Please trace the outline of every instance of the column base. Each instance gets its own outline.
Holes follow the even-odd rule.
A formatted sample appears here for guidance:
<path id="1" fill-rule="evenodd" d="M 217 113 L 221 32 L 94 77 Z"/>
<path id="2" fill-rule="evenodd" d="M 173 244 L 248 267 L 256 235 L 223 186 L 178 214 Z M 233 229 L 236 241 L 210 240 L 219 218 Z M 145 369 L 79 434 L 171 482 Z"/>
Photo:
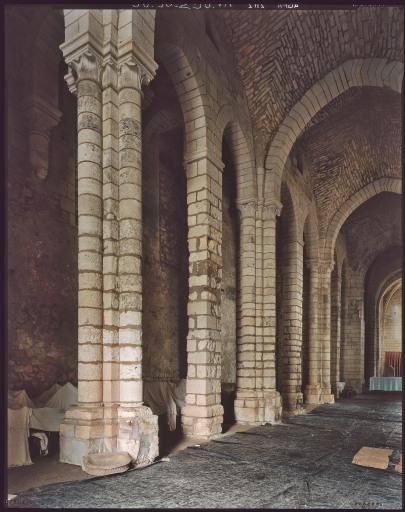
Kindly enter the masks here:
<path id="1" fill-rule="evenodd" d="M 322 389 L 321 398 L 321 403 L 324 404 L 331 404 L 335 403 L 335 398 L 331 391 L 330 387 L 328 388 L 324 388 Z"/>
<path id="2" fill-rule="evenodd" d="M 238 424 L 253 424 L 260 425 L 264 424 L 264 401 L 263 397 L 252 396 L 252 391 L 241 391 L 237 392 L 234 404 L 235 419 Z"/>
<path id="3" fill-rule="evenodd" d="M 182 420 L 182 430 L 184 435 L 188 437 L 199 437 L 205 439 L 210 439 L 219 435 L 222 433 L 223 414 L 224 410 L 222 404 L 217 404 L 212 406 L 201 406 L 187 405 L 183 407 L 181 416 Z"/>
<path id="4" fill-rule="evenodd" d="M 106 406 L 100 405 L 92 407 L 80 404 L 72 406 L 66 413 L 60 428 L 60 462 L 82 466 L 82 457 L 92 453 L 126 451 L 131 455 L 135 467 L 140 467 L 150 464 L 158 455 L 158 417 L 153 415 L 150 409 L 144 406 L 129 408 L 120 407 L 116 405 Z"/>
<path id="5" fill-rule="evenodd" d="M 279 392 L 275 390 L 270 391 L 264 391 L 264 423 L 276 424 L 281 422 L 283 409 L 282 406 L 282 398 Z"/>
<path id="6" fill-rule="evenodd" d="M 304 395 L 306 404 L 315 405 L 321 404 L 322 403 L 321 398 L 321 388 L 319 384 L 313 384 L 311 385 L 307 385 L 305 389 Z"/>
<path id="7" fill-rule="evenodd" d="M 283 414 L 288 415 L 294 415 L 301 414 L 305 412 L 303 406 L 303 394 L 300 392 L 293 392 L 291 393 L 282 393 L 283 403 Z"/>

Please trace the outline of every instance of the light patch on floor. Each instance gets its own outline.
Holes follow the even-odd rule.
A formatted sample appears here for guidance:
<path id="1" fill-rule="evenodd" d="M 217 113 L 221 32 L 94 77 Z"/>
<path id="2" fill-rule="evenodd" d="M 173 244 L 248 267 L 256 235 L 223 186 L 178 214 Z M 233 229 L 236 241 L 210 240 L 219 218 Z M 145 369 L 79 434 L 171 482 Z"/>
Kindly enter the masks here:
<path id="1" fill-rule="evenodd" d="M 393 449 L 383 448 L 362 447 L 355 455 L 352 462 L 357 465 L 379 469 L 387 469 L 389 462 L 389 457 L 393 454 Z"/>

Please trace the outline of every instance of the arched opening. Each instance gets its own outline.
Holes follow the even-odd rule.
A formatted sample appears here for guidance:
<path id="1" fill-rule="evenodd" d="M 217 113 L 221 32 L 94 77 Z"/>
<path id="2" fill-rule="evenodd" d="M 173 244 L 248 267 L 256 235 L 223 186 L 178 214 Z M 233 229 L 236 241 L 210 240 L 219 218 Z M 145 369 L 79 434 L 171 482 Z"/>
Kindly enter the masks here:
<path id="1" fill-rule="evenodd" d="M 224 131 L 222 142 L 222 160 L 224 164 L 222 179 L 222 256 L 223 260 L 221 298 L 221 402 L 224 408 L 223 433 L 235 422 L 234 403 L 236 390 L 236 346 L 238 323 L 238 312 L 239 254 L 240 242 L 238 212 L 236 208 L 237 188 L 235 163 L 233 158 L 230 125 Z"/>
<path id="2" fill-rule="evenodd" d="M 388 377 L 392 376 L 397 377 L 402 376 L 402 279 L 398 278 L 385 289 L 380 298 L 378 306 L 379 318 L 379 338 L 378 342 L 379 352 L 377 371 L 379 376 Z"/>
<path id="3" fill-rule="evenodd" d="M 145 150 L 143 154 L 143 262 L 142 267 L 143 289 L 143 362 L 144 400 L 159 417 L 159 441 L 160 455 L 167 454 L 180 437 L 181 427 L 178 415 L 182 403 L 176 401 L 177 391 L 187 375 L 186 346 L 187 328 L 188 268 L 186 179 L 183 165 L 184 145 L 184 124 L 176 92 L 164 67 L 161 63 L 158 71 L 145 94 L 146 108 L 143 118 L 143 129 Z"/>
<path id="4" fill-rule="evenodd" d="M 382 252 L 374 259 L 367 272 L 365 279 L 365 357 L 364 363 L 366 384 L 368 385 L 371 377 L 381 376 L 379 372 L 380 344 L 380 323 L 379 306 L 382 295 L 389 287 L 393 283 L 401 278 L 402 256 L 402 248 L 399 246 L 393 246 Z"/>
<path id="5" fill-rule="evenodd" d="M 346 302 L 344 306 L 343 345 L 343 379 L 347 385 L 358 393 L 367 388 L 371 377 L 376 376 L 378 362 L 377 358 L 378 345 L 375 331 L 378 324 L 377 301 L 378 290 L 384 280 L 393 272 L 401 269 L 401 262 L 397 254 L 401 245 L 401 199 L 399 194 L 384 191 L 373 195 L 355 209 L 349 209 L 350 214 L 341 227 L 341 235 L 344 239 L 347 250 L 345 263 L 344 298 Z"/>

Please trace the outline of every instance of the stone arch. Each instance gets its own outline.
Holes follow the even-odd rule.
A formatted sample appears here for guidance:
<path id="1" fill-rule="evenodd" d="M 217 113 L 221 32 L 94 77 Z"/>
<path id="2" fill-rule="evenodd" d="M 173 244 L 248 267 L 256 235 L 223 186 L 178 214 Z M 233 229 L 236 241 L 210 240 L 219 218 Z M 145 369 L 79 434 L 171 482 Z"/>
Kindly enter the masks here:
<path id="1" fill-rule="evenodd" d="M 299 227 L 299 219 L 297 213 L 298 210 L 297 205 L 297 201 L 294 193 L 294 189 L 290 185 L 287 180 L 283 180 L 281 187 L 280 196 L 282 207 L 280 218 L 280 220 L 283 219 L 285 223 L 288 223 L 288 241 L 297 241 L 301 244 L 303 243 L 302 232 Z"/>
<path id="2" fill-rule="evenodd" d="M 236 171 L 237 189 L 237 203 L 246 202 L 256 198 L 257 190 L 253 162 L 249 148 L 247 143 L 247 139 L 238 121 L 235 116 L 234 110 L 228 103 L 219 110 L 214 126 L 215 130 L 216 146 L 222 148 L 222 138 L 225 132 L 229 136 L 229 140 Z"/>
<path id="3" fill-rule="evenodd" d="M 387 87 L 399 93 L 402 91 L 403 63 L 396 61 L 389 61 L 385 58 L 369 58 L 365 59 L 352 59 L 345 62 L 324 76 L 321 80 L 314 84 L 294 106 L 287 115 L 279 127 L 269 147 L 265 161 L 266 176 L 265 181 L 265 195 L 270 198 L 279 199 L 282 178 L 285 165 L 290 152 L 295 142 L 299 137 L 311 119 L 324 107 L 338 96 L 353 87 L 373 86 L 382 87 Z"/>
<path id="4" fill-rule="evenodd" d="M 183 116 L 185 129 L 185 161 L 189 161 L 193 154 L 199 153 L 208 152 L 207 129 L 208 121 L 207 105 L 204 100 L 203 89 L 203 82 L 198 66 L 198 59 L 185 54 L 185 50 L 170 42 L 157 39 L 155 51 L 156 58 L 160 61 L 163 62 L 177 93 Z"/>
<path id="5" fill-rule="evenodd" d="M 332 261 L 334 248 L 336 239 L 341 228 L 345 221 L 350 215 L 355 210 L 364 202 L 378 194 L 384 192 L 391 192 L 401 194 L 402 190 L 402 182 L 400 178 L 381 178 L 368 184 L 351 196 L 339 209 L 334 215 L 328 227 L 325 238 L 324 253 L 326 259 Z"/>
<path id="6" fill-rule="evenodd" d="M 391 273 L 384 281 L 379 288 L 379 292 L 376 303 L 376 314 L 377 318 L 376 327 L 376 346 L 377 352 L 376 356 L 377 362 L 377 372 L 382 372 L 384 365 L 383 353 L 385 336 L 384 335 L 386 318 L 386 314 L 392 297 L 402 288 L 402 273 L 397 271 L 398 272 Z"/>
<path id="7" fill-rule="evenodd" d="M 309 259 L 313 260 L 317 260 L 319 256 L 319 227 L 315 204 L 311 204 L 310 209 L 305 219 L 303 227 L 304 242 L 307 246 L 306 250 Z"/>

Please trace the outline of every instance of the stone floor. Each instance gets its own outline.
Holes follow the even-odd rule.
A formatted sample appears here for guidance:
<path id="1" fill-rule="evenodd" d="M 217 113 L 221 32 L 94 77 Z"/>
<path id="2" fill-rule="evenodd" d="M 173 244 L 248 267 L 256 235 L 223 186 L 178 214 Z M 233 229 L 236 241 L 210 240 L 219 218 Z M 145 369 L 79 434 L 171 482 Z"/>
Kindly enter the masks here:
<path id="1" fill-rule="evenodd" d="M 220 439 L 182 450 L 170 455 L 169 462 L 161 462 L 140 470 L 135 470 L 119 475 L 50 485 L 21 493 L 8 505 L 17 507 L 88 508 L 314 508 L 402 509 L 402 476 L 394 471 L 393 466 L 402 448 L 402 394 L 370 393 L 351 400 L 341 400 L 333 405 L 322 406 L 306 414 L 289 418 L 281 425 L 259 427 L 239 432 L 230 432 Z M 395 450 L 389 467 L 386 471 L 352 465 L 353 455 L 363 446 L 393 448 Z"/>

